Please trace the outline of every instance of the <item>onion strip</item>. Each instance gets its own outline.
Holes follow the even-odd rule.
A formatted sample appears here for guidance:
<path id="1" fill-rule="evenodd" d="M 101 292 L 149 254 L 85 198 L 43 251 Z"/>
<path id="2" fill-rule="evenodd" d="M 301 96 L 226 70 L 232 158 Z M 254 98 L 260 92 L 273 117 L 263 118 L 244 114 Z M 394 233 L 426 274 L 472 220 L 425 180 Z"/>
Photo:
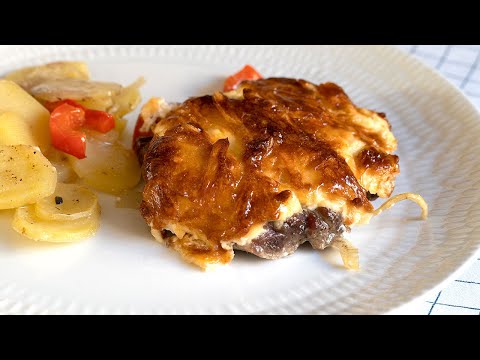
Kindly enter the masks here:
<path id="1" fill-rule="evenodd" d="M 340 252 L 344 266 L 348 269 L 353 270 L 359 270 L 359 254 L 358 249 L 351 244 L 351 242 L 346 239 L 342 238 L 337 238 L 332 242 L 331 246 Z"/>
<path id="2" fill-rule="evenodd" d="M 422 214 L 421 215 L 423 220 L 426 220 L 428 213 L 428 205 L 425 201 L 420 195 L 412 193 L 404 193 L 395 196 L 383 203 L 379 208 L 374 211 L 373 215 L 376 216 L 385 210 L 390 208 L 397 203 L 404 200 L 410 200 L 418 204 L 422 210 Z"/>

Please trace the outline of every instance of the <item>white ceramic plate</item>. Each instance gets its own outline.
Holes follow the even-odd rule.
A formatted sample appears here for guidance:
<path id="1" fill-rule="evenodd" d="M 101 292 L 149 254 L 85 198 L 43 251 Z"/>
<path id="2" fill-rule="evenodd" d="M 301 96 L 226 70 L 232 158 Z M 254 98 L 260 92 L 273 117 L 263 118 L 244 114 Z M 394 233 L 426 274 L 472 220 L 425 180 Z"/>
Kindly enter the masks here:
<path id="1" fill-rule="evenodd" d="M 361 272 L 351 272 L 344 269 L 337 252 L 329 250 L 319 253 L 305 245 L 292 256 L 276 261 L 266 261 L 240 252 L 230 265 L 211 273 L 204 273 L 181 261 L 176 254 L 153 241 L 140 215 L 134 210 L 114 208 L 114 198 L 102 197 L 102 225 L 96 237 L 81 243 L 70 245 L 35 244 L 17 235 L 9 226 L 11 212 L 3 212 L 0 217 L 0 313 L 295 313 L 384 313 L 412 300 L 439 284 L 468 261 L 479 246 L 480 202 L 480 122 L 479 114 L 462 94 L 436 73 L 396 49 L 388 47 L 259 47 L 81 46 L 36 47 L 5 47 L 0 50 L 0 74 L 18 67 L 63 59 L 88 60 L 94 79 L 127 83 L 144 74 L 148 82 L 143 91 L 144 99 L 160 95 L 171 101 L 183 101 L 186 97 L 208 93 L 221 88 L 224 78 L 247 63 L 254 65 L 265 76 L 301 77 L 316 82 L 332 81 L 342 85 L 356 104 L 387 113 L 398 141 L 401 171 L 395 193 L 410 191 L 422 194 L 430 205 L 431 212 L 427 222 L 418 221 L 420 209 L 411 202 L 403 202 L 373 220 L 370 225 L 353 229 L 351 237 L 360 250 Z M 130 116 L 133 122 L 139 110 Z"/>

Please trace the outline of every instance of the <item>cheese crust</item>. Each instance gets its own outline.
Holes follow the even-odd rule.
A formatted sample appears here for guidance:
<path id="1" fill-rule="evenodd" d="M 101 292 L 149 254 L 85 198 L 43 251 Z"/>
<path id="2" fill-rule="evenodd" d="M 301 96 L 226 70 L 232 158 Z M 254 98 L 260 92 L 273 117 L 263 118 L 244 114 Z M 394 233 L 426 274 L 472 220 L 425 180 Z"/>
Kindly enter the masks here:
<path id="1" fill-rule="evenodd" d="M 180 252 L 186 260 L 203 268 L 232 261 L 234 244 L 245 245 L 264 232 L 265 224 L 275 222 L 279 224 L 305 209 L 328 208 L 342 216 L 347 226 L 369 222 L 374 210 L 367 196 L 367 192 L 386 198 L 392 193 L 396 176 L 399 172 L 398 157 L 392 154 L 396 149 L 397 143 L 385 114 L 356 107 L 340 87 L 332 82 L 318 85 L 302 80 L 272 78 L 245 82 L 234 92 L 191 98 L 168 112 L 157 111 L 160 115 L 153 129 L 155 135 L 150 143 L 144 159 L 143 171 L 146 182 L 141 209 L 142 214 L 158 239 Z M 148 113 L 155 113 L 153 102 L 148 102 Z"/>

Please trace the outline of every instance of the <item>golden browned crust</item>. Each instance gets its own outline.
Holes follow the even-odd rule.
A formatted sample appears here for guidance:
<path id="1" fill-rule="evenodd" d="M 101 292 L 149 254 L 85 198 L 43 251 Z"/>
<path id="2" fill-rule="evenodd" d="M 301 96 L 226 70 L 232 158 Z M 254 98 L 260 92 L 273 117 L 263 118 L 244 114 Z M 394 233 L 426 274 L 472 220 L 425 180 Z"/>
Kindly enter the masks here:
<path id="1" fill-rule="evenodd" d="M 356 107 L 340 87 L 331 83 L 317 85 L 301 80 L 274 78 L 242 83 L 239 96 L 227 96 L 221 93 L 189 99 L 158 122 L 154 130 L 155 135 L 145 155 L 143 171 L 146 182 L 141 209 L 142 214 L 153 229 L 168 229 L 176 235 L 167 241 L 187 258 L 205 258 L 208 263 L 231 261 L 233 243 L 238 243 L 269 221 L 281 221 L 302 208 L 326 207 L 341 213 L 347 225 L 368 221 L 374 210 L 366 195 L 366 190 L 387 198 L 393 190 L 395 176 L 399 173 L 398 157 L 390 154 L 396 149 L 396 143 L 385 115 Z"/>

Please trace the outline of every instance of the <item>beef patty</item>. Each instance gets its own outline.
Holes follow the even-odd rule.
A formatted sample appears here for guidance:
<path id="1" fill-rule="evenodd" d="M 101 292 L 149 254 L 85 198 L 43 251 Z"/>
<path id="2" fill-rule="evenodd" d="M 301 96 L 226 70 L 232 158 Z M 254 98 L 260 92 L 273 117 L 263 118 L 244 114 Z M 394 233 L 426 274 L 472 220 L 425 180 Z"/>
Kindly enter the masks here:
<path id="1" fill-rule="evenodd" d="M 305 210 L 292 216 L 279 226 L 275 226 L 275 222 L 270 222 L 265 225 L 265 232 L 246 245 L 234 245 L 234 249 L 242 250 L 253 254 L 259 257 L 267 259 L 277 259 L 294 253 L 299 246 L 307 241 L 309 241 L 313 248 L 318 250 L 322 250 L 329 246 L 335 240 L 341 238 L 344 233 L 350 230 L 348 226 L 344 225 L 342 216 L 324 207 L 321 207 L 314 210 Z"/>

